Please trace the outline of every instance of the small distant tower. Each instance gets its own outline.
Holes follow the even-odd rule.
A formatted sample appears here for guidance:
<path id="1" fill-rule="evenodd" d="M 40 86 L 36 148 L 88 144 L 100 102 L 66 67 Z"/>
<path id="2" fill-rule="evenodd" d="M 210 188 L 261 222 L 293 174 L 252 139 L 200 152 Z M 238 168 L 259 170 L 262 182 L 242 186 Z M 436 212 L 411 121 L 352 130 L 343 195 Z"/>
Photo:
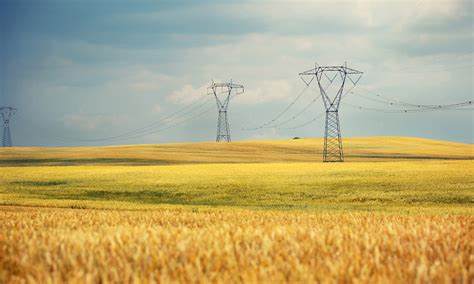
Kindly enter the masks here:
<path id="1" fill-rule="evenodd" d="M 10 118 L 16 113 L 17 109 L 13 107 L 9 106 L 10 107 L 0 107 L 0 111 L 3 121 L 4 125 L 3 126 L 3 131 L 2 146 L 5 147 L 12 147 L 12 142 L 10 132 L 9 121 L 10 123 Z"/>
<path id="2" fill-rule="evenodd" d="M 232 80 L 230 83 L 218 83 L 212 82 L 212 85 L 208 89 L 208 95 L 214 95 L 216 101 L 218 113 L 217 132 L 216 142 L 224 141 L 229 142 L 231 141 L 230 130 L 227 113 L 227 111 L 231 95 L 236 95 L 241 94 L 245 91 L 243 85 L 232 84 Z"/>

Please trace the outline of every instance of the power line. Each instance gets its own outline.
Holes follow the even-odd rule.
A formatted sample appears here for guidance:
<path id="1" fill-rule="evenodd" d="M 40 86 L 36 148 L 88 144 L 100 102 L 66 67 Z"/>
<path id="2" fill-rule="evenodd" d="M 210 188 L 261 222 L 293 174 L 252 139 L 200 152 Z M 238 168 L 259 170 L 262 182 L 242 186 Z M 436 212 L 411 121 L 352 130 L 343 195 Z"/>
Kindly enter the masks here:
<path id="1" fill-rule="evenodd" d="M 137 138 L 144 137 L 153 134 L 161 132 L 183 124 L 194 119 L 202 116 L 212 110 L 214 107 L 212 105 L 200 112 L 195 115 L 188 117 L 184 116 L 178 117 L 173 118 L 173 120 L 178 120 L 178 118 L 185 118 L 178 121 L 178 122 L 166 125 L 162 125 L 162 127 L 156 126 L 152 129 L 148 129 L 139 133 L 113 139 L 115 141 L 122 141 Z M 65 140 L 62 138 L 56 141 L 69 142 L 98 142 L 96 141 L 77 141 Z M 200 105 L 205 105 L 212 101 L 212 98 Z M 231 101 L 235 96 L 235 94 L 230 97 Z M 171 121 L 167 121 L 168 124 Z"/>
<path id="2" fill-rule="evenodd" d="M 202 96 L 197 99 L 193 101 L 186 106 L 185 106 L 177 111 L 167 116 L 167 118 L 170 118 L 184 112 L 185 111 L 189 112 L 200 107 L 201 106 L 206 104 L 209 102 L 205 102 L 201 104 L 200 104 L 195 108 L 190 109 L 192 110 L 188 110 L 188 108 L 201 101 L 206 98 L 206 96 Z M 155 125 L 163 121 L 168 119 L 165 118 L 163 118 L 159 120 L 149 124 L 150 125 L 145 126 L 140 129 L 139 130 L 154 126 Z"/>
<path id="3" fill-rule="evenodd" d="M 375 98 L 355 92 L 350 92 L 359 97 L 382 104 L 388 104 L 392 106 L 398 106 L 416 108 L 414 109 L 385 109 L 366 107 L 356 105 L 352 104 L 352 106 L 362 109 L 372 110 L 376 111 L 397 112 L 404 112 L 402 113 L 411 112 L 416 112 L 433 111 L 443 109 L 447 109 L 466 110 L 465 106 L 468 106 L 472 104 L 472 101 L 467 101 L 458 103 L 448 104 L 417 104 L 403 101 L 389 97 L 381 95 L 377 93 L 372 93 L 377 97 Z M 349 102 L 345 104 L 351 105 Z M 370 91 L 366 93 L 371 93 Z"/>
<path id="4" fill-rule="evenodd" d="M 203 111 L 193 116 L 187 118 L 176 123 L 169 125 L 165 127 L 152 130 L 145 133 L 135 134 L 137 135 L 116 139 L 117 140 L 125 140 L 143 137 L 153 134 L 161 132 L 183 124 L 187 122 L 203 115 L 207 113 L 212 110 L 215 106 L 210 106 Z"/>
<path id="5" fill-rule="evenodd" d="M 286 124 L 289 122 L 290 122 L 298 117 L 305 112 L 316 102 L 317 102 L 320 97 L 318 96 L 317 96 L 308 104 L 300 111 L 298 113 L 284 121 L 280 123 L 276 124 L 272 126 L 266 127 L 264 128 L 281 128 L 279 127 Z"/>
<path id="6" fill-rule="evenodd" d="M 326 112 L 322 112 L 317 115 L 310 120 L 301 124 L 295 126 L 289 127 L 278 127 L 278 129 L 288 130 L 293 129 L 297 129 L 308 125 L 312 123 L 322 117 L 325 113 Z"/>
<path id="7" fill-rule="evenodd" d="M 430 107 L 432 108 L 422 110 L 417 112 L 429 111 L 440 110 L 450 110 L 463 111 L 474 110 L 474 108 L 467 108 L 462 106 L 467 106 L 470 102 L 466 102 L 461 105 L 457 105 L 457 107 L 443 108 L 444 107 L 439 108 L 439 105 L 433 105 L 436 107 Z M 348 105 L 361 109 L 363 109 L 382 112 L 399 113 L 414 112 L 413 110 L 392 110 L 380 109 L 364 107 L 357 105 L 352 104 L 345 102 L 342 103 Z M 322 117 L 324 115 L 324 111 L 323 113 L 320 113 L 308 121 L 291 127 L 276 127 L 276 128 L 284 130 L 288 130 L 297 129 L 308 125 Z"/>
<path id="8" fill-rule="evenodd" d="M 277 120 L 285 114 L 296 102 L 297 101 L 299 100 L 309 87 L 309 85 L 306 85 L 306 86 L 285 109 L 272 119 L 261 125 L 257 127 L 253 128 L 244 128 L 241 130 L 256 130 L 264 128 Z"/>
<path id="9" fill-rule="evenodd" d="M 128 139 L 143 137 L 160 132 L 166 130 L 170 129 L 176 126 L 182 125 L 184 123 L 194 119 L 203 115 L 207 113 L 214 108 L 214 106 L 210 106 L 203 111 L 193 116 L 189 117 L 174 124 L 166 126 L 166 127 L 150 131 L 149 132 L 137 135 L 131 137 L 124 138 L 121 140 Z M 237 94 L 233 94 L 228 100 L 232 100 L 236 95 Z"/>
<path id="10" fill-rule="evenodd" d="M 366 93 L 374 95 L 378 98 L 371 98 L 367 96 L 363 95 L 359 93 L 351 92 L 355 95 L 371 100 L 382 103 L 387 103 L 392 105 L 396 105 L 410 107 L 422 108 L 431 107 L 437 107 L 440 105 L 438 104 L 420 104 L 412 103 L 393 98 L 381 95 L 378 93 L 368 92 Z"/>
<path id="11" fill-rule="evenodd" d="M 451 65 L 447 67 L 443 66 L 441 66 L 435 69 L 427 70 L 420 70 L 420 68 L 414 69 L 403 69 L 391 71 L 392 70 L 388 70 L 385 72 L 395 73 L 398 75 L 402 75 L 406 74 L 410 75 L 411 74 L 432 73 L 443 72 L 447 71 L 463 69 L 468 68 L 473 68 L 474 64 L 471 64 L 467 65 L 463 65 L 453 66 Z"/>
<path id="12" fill-rule="evenodd" d="M 298 125 L 290 127 L 278 127 L 278 125 L 274 128 L 285 130 L 290 129 L 297 129 L 305 126 L 310 124 L 318 119 L 324 115 L 324 112 L 323 112 L 310 119 L 310 120 Z M 344 98 L 348 95 L 347 94 L 351 92 L 351 90 L 357 85 L 353 85 L 344 93 L 345 94 L 341 97 Z M 316 100 L 320 97 L 318 96 L 315 100 Z M 279 124 L 279 125 L 283 125 L 283 123 Z"/>
<path id="13" fill-rule="evenodd" d="M 310 106 L 314 104 L 319 98 L 319 96 L 316 97 L 307 105 L 299 112 L 288 119 L 280 123 L 271 126 L 267 126 L 277 120 L 293 106 L 306 90 L 310 87 L 311 83 L 314 79 L 314 77 L 307 81 L 300 74 L 300 77 L 306 85 L 305 89 L 290 103 L 285 110 L 270 121 L 258 127 L 254 128 L 244 128 L 241 130 L 256 130 L 266 128 L 279 128 L 279 126 L 284 125 L 291 121 L 295 119 L 308 110 Z M 337 76 L 339 74 L 335 74 L 331 79 L 327 74 L 324 74 L 329 82 L 324 88 L 325 92 L 329 88 Z M 355 86 L 354 84 L 350 90 Z M 279 129 L 284 129 L 283 127 Z"/>
<path id="14" fill-rule="evenodd" d="M 377 93 L 377 97 L 386 98 L 393 101 L 379 100 L 362 95 L 351 91 L 355 86 L 354 84 L 344 95 L 343 98 L 349 93 L 357 95 L 376 102 L 389 104 L 394 105 L 416 107 L 416 110 L 410 109 L 385 109 L 366 107 L 345 102 L 342 103 L 359 109 L 375 111 L 379 112 L 396 113 L 421 112 L 432 111 L 447 110 L 466 111 L 470 110 L 474 110 L 474 108 L 467 108 L 466 106 L 472 105 L 472 101 L 468 101 L 460 103 L 445 105 L 437 105 L 415 104 L 404 102 L 379 95 Z M 275 127 L 283 130 L 297 129 L 308 125 L 322 117 L 325 113 L 320 113 L 308 121 L 294 126 L 288 127 Z"/>
<path id="15" fill-rule="evenodd" d="M 449 110 L 466 110 L 463 106 L 468 106 L 472 105 L 472 101 L 468 101 L 464 102 L 446 105 L 439 105 L 435 107 L 431 107 L 415 109 L 385 109 L 369 107 L 366 107 L 350 103 L 344 102 L 342 103 L 362 110 L 368 110 L 386 113 L 403 113 L 426 112 L 430 111 Z"/>
<path id="16" fill-rule="evenodd" d="M 66 141 L 73 142 L 94 142 L 114 140 L 122 140 L 119 138 L 135 137 L 135 135 L 148 132 L 163 125 L 169 124 L 169 123 L 184 117 L 208 104 L 212 101 L 212 97 L 199 104 L 195 105 L 197 103 L 203 100 L 207 96 L 202 96 L 184 107 L 166 116 L 143 127 L 126 132 L 118 135 L 112 136 L 93 139 L 64 138 L 62 138 Z M 182 113 L 186 111 L 183 115 Z"/>
<path id="17" fill-rule="evenodd" d="M 397 102 L 392 100 L 386 99 L 371 98 L 371 97 L 363 95 L 359 93 L 353 92 L 350 93 L 353 94 L 364 99 L 372 101 L 378 103 L 383 104 L 387 104 L 393 106 L 401 106 L 417 108 L 437 107 L 440 105 L 433 105 L 417 104 L 419 105 L 414 104 Z M 379 96 L 377 95 L 377 97 L 381 97 Z"/>

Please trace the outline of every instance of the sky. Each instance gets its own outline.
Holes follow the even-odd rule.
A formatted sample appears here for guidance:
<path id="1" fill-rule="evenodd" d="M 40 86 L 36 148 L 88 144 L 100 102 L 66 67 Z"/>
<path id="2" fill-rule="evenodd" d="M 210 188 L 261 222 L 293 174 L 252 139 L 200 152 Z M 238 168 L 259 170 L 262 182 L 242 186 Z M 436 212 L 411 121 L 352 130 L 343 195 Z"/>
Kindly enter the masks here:
<path id="1" fill-rule="evenodd" d="M 211 94 L 207 96 L 207 87 L 213 82 L 231 82 L 244 85 L 246 91 L 230 100 L 228 115 L 233 140 L 268 139 L 283 139 L 295 137 L 324 137 L 324 116 L 307 124 L 325 110 L 320 98 L 313 102 L 320 95 L 314 84 L 307 88 L 297 74 L 315 66 L 344 65 L 362 71 L 363 75 L 355 87 L 343 99 L 339 112 L 342 137 L 387 136 L 411 136 L 474 143 L 474 110 L 448 110 L 428 112 L 397 113 L 360 109 L 354 106 L 388 110 L 407 109 L 374 100 L 382 98 L 418 104 L 448 104 L 473 100 L 473 58 L 474 26 L 472 1 L 289 1 L 62 1 L 46 1 L 0 0 L 0 105 L 17 107 L 18 111 L 9 123 L 14 146 L 75 146 L 214 141 L 216 136 L 217 110 Z M 274 123 L 267 123 L 287 109 Z M 285 121 L 279 128 L 268 127 Z M 263 124 L 267 127 L 251 130 Z M 169 116 L 178 111 L 177 117 Z"/>

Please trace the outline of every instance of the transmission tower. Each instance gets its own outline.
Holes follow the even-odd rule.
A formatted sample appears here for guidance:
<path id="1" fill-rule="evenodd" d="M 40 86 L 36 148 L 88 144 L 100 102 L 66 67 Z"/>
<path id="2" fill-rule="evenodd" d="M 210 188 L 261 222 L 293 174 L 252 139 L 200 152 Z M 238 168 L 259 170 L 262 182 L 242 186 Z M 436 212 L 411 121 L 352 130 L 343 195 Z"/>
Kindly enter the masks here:
<path id="1" fill-rule="evenodd" d="M 323 156 L 323 162 L 343 162 L 344 158 L 340 125 L 338 110 L 343 95 L 344 88 L 347 84 L 346 78 L 352 83 L 351 89 L 355 86 L 362 76 L 363 72 L 354 69 L 348 68 L 346 64 L 343 66 L 319 66 L 315 63 L 315 68 L 303 72 L 299 74 L 303 81 L 308 87 L 316 77 L 316 79 L 324 104 L 326 112 L 325 130 Z M 335 87 L 334 91 L 335 95 L 327 95 L 327 87 L 333 83 L 337 78 L 340 85 Z M 323 81 L 328 81 L 329 84 L 326 86 Z M 310 79 L 305 81 L 305 77 Z"/>
<path id="2" fill-rule="evenodd" d="M 10 119 L 15 113 L 17 109 L 10 106 L 11 107 L 0 107 L 0 111 L 3 121 L 4 125 L 3 127 L 3 131 L 2 146 L 5 147 L 12 147 L 12 142 L 10 133 L 10 129 L 9 125 Z"/>
<path id="3" fill-rule="evenodd" d="M 232 84 L 232 80 L 230 83 L 218 83 L 212 82 L 212 85 L 208 89 L 208 94 L 215 96 L 217 106 L 218 114 L 217 131 L 216 142 L 224 141 L 229 142 L 231 141 L 230 130 L 227 113 L 227 111 L 231 95 L 236 95 L 241 94 L 245 91 L 243 85 Z"/>

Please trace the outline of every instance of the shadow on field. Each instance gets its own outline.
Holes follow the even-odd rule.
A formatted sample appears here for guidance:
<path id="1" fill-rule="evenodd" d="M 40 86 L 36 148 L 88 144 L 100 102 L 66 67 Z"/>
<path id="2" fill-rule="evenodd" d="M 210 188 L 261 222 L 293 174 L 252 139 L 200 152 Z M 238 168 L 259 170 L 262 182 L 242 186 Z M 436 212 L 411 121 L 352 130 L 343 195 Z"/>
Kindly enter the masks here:
<path id="1" fill-rule="evenodd" d="M 135 166 L 152 165 L 160 165 L 183 164 L 188 164 L 191 162 L 179 162 L 167 160 L 149 159 L 123 158 L 106 158 L 84 159 L 55 159 L 20 159 L 0 160 L 0 167 L 4 167 L 35 166 L 70 166 L 93 165 L 107 165 L 128 166 L 137 165 Z"/>
<path id="2" fill-rule="evenodd" d="M 437 156 L 433 156 L 411 155 L 352 155 L 348 154 L 350 155 L 345 155 L 345 158 L 350 160 L 350 158 L 356 158 L 372 160 L 374 161 L 378 159 L 380 160 L 385 159 L 385 160 L 389 159 L 398 160 L 473 160 L 473 158 L 467 157 L 459 157 Z"/>
<path id="3" fill-rule="evenodd" d="M 18 186 L 40 187 L 59 186 L 68 184 L 68 181 L 17 181 L 15 182 L 11 182 L 10 184 Z"/>
<path id="4" fill-rule="evenodd" d="M 197 194 L 189 193 L 176 192 L 165 190 L 147 190 L 128 192 L 114 192 L 103 190 L 96 190 L 92 191 L 88 191 L 75 197 L 76 199 L 97 200 L 103 200 L 124 201 L 137 203 L 160 204 L 193 204 L 193 199 L 197 197 Z"/>
<path id="5" fill-rule="evenodd" d="M 142 166 L 165 165 L 206 164 L 223 163 L 227 163 L 231 164 L 236 163 L 246 163 L 246 162 L 238 161 L 230 159 L 222 161 L 216 161 L 212 162 L 208 161 L 203 161 L 198 159 L 185 161 L 150 159 L 124 158 L 105 158 L 83 159 L 10 159 L 0 160 L 0 167 L 17 167 L 40 166 L 78 166 L 97 165 L 120 166 Z M 360 155 L 346 155 L 346 161 L 351 162 L 351 159 L 357 159 L 352 162 L 370 161 L 403 160 L 473 160 L 472 158 L 466 157 L 419 156 L 411 155 L 395 156 L 397 155 L 368 155 L 364 156 Z M 264 163 L 269 161 L 261 160 L 252 160 L 247 162 L 249 163 Z M 284 160 L 276 160 L 274 162 L 286 162 Z M 299 162 L 296 160 L 288 160 L 287 162 Z M 319 156 L 317 162 L 319 162 Z"/>
<path id="6" fill-rule="evenodd" d="M 11 187 L 5 190 L 6 193 L 18 194 L 24 197 L 48 200 L 90 201 L 125 202 L 140 204 L 162 204 L 208 206 L 224 206 L 247 207 L 266 209 L 296 209 L 321 208 L 331 206 L 335 208 L 351 206 L 362 210 L 372 210 L 374 206 L 414 206 L 434 204 L 441 205 L 474 205 L 474 198 L 466 194 L 448 195 L 429 194 L 423 193 L 405 194 L 377 197 L 364 194 L 358 196 L 348 195 L 342 191 L 314 192 L 283 192 L 279 191 L 262 193 L 257 195 L 246 189 L 232 187 L 225 189 L 218 187 L 214 190 L 204 189 L 197 187 L 192 190 L 182 191 L 171 188 L 157 188 L 142 190 L 123 191 L 118 189 L 93 189 L 86 185 L 81 185 L 79 181 L 57 180 L 53 181 L 18 181 L 10 183 Z"/>

